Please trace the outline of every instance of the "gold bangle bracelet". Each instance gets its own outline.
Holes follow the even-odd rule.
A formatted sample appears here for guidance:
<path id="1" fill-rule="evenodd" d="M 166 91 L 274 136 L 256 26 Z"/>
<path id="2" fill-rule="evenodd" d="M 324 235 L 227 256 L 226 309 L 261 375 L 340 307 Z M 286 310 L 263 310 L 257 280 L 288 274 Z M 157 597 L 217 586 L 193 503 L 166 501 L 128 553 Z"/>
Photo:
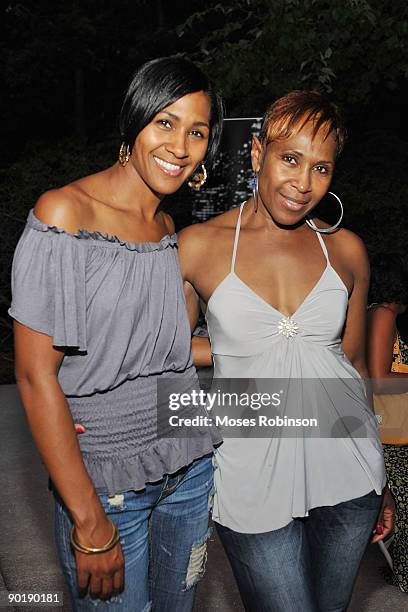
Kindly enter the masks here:
<path id="1" fill-rule="evenodd" d="M 73 548 L 79 552 L 86 554 L 94 554 L 103 553 L 108 551 L 114 548 L 120 539 L 120 535 L 118 527 L 110 520 L 113 530 L 112 535 L 108 542 L 104 546 L 96 548 L 91 547 L 81 544 L 76 540 L 75 535 L 75 526 L 71 527 L 70 537 L 70 541 Z"/>

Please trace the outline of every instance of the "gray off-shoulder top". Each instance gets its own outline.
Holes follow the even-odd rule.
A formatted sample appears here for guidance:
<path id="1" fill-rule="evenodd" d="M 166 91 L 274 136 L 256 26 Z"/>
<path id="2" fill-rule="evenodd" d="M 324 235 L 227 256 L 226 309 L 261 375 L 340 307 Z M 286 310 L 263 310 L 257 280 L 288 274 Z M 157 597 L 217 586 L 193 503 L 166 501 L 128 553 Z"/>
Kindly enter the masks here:
<path id="1" fill-rule="evenodd" d="M 121 242 L 115 237 L 81 231 L 73 236 L 58 228 L 45 225 L 30 211 L 25 229 L 14 254 L 12 280 L 12 302 L 9 314 L 20 323 L 52 337 L 54 346 L 71 348 L 60 367 L 59 380 L 65 395 L 83 396 L 111 389 L 128 379 L 171 371 L 181 371 L 192 365 L 190 351 L 190 335 L 176 248 L 177 236 L 166 236 L 158 243 L 137 243 Z"/>
<path id="2" fill-rule="evenodd" d="M 211 451 L 214 440 L 207 432 L 192 439 L 157 438 L 156 406 L 157 381 L 164 376 L 179 380 L 182 389 L 197 382 L 191 356 L 191 337 L 178 260 L 176 235 L 166 236 L 158 242 L 134 243 L 120 241 L 117 237 L 81 230 L 75 234 L 44 224 L 30 211 L 25 229 L 15 251 L 12 274 L 12 303 L 8 313 L 19 322 L 32 329 L 52 337 L 54 346 L 64 348 L 65 354 L 58 376 L 61 387 L 67 398 L 74 420 L 84 425 L 86 431 L 78 437 L 85 463 L 98 492 L 112 494 L 127 490 L 143 488 L 146 482 L 153 482 Z"/>

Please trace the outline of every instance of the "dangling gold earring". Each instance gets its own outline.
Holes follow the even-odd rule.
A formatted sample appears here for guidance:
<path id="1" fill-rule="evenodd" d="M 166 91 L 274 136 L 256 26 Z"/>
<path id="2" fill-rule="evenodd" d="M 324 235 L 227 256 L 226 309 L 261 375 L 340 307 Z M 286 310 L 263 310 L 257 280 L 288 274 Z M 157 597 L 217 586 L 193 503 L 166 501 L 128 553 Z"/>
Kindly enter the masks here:
<path id="1" fill-rule="evenodd" d="M 201 188 L 205 183 L 207 179 L 208 175 L 203 161 L 200 165 L 201 165 L 202 171 L 200 172 L 195 172 L 191 179 L 188 182 L 188 186 L 193 189 L 197 191 L 201 189 Z"/>
<path id="2" fill-rule="evenodd" d="M 120 147 L 118 160 L 120 164 L 124 167 L 128 162 L 130 158 L 131 154 L 130 150 L 129 145 L 124 142 L 123 141 Z"/>

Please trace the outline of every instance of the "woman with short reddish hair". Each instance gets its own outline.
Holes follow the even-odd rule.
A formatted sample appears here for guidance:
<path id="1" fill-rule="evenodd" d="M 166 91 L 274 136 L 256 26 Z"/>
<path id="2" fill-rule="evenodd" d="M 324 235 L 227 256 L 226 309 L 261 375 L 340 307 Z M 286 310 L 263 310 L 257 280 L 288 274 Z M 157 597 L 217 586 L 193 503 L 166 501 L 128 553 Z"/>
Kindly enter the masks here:
<path id="1" fill-rule="evenodd" d="M 280 417 L 287 416 L 292 408 L 298 416 L 318 416 L 320 437 L 281 430 L 274 434 L 247 431 L 240 437 L 227 437 L 215 455 L 215 495 L 213 517 L 234 572 L 246 610 L 278 612 L 340 612 L 346 609 L 363 552 L 377 523 L 377 541 L 391 530 L 392 501 L 387 496 L 380 511 L 385 484 L 384 464 L 376 424 L 365 390 L 365 322 L 369 269 L 364 243 L 352 232 L 338 228 L 342 217 L 331 227 L 314 216 L 314 208 L 328 192 L 338 154 L 343 149 L 346 133 L 337 108 L 316 92 L 295 91 L 276 101 L 266 112 L 259 138 L 253 138 L 252 161 L 256 184 L 253 197 L 239 207 L 200 225 L 188 228 L 180 234 L 180 253 L 187 294 L 193 309 L 195 292 L 205 304 L 216 379 L 243 379 L 259 391 L 275 378 L 283 381 L 281 389 L 292 394 L 293 404 L 282 400 Z M 203 338 L 194 341 L 197 363 L 210 364 L 211 356 Z M 337 196 L 332 193 L 331 205 L 342 205 Z"/>

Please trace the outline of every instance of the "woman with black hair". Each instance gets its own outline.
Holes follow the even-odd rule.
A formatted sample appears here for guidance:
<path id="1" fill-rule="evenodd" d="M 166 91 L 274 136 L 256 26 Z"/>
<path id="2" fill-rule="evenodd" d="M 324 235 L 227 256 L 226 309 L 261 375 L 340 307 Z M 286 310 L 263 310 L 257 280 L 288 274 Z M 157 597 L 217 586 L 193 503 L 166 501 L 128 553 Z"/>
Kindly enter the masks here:
<path id="1" fill-rule="evenodd" d="M 408 305 L 408 275 L 403 258 L 399 254 L 389 254 L 377 255 L 372 261 L 371 281 L 368 320 L 368 366 L 370 375 L 373 380 L 373 390 L 380 397 L 384 394 L 391 395 L 406 393 L 406 408 L 408 412 L 408 337 L 406 321 L 406 313 Z M 385 465 L 390 489 L 394 496 L 397 509 L 395 525 L 395 535 L 390 550 L 393 561 L 393 583 L 403 591 L 408 593 L 408 444 L 387 444 L 383 445 Z"/>
<path id="2" fill-rule="evenodd" d="M 158 208 L 163 196 L 176 192 L 185 181 L 199 189 L 215 156 L 222 127 L 222 103 L 204 74 L 191 63 L 181 58 L 162 58 L 146 63 L 136 72 L 126 94 L 120 117 L 122 142 L 118 162 L 103 171 L 43 194 L 29 215 L 27 224 L 16 250 L 13 268 L 13 300 L 10 313 L 15 320 L 16 379 L 34 439 L 51 478 L 56 500 L 56 541 L 74 610 L 94 610 L 98 598 L 98 608 L 139 612 L 151 609 L 184 612 L 192 609 L 196 582 L 204 572 L 209 508 L 213 477 L 211 454 L 216 440 L 206 431 L 192 439 L 158 437 L 156 415 L 158 389 L 167 379 L 181 388 L 193 386 L 197 378 L 191 361 L 190 332 L 179 267 L 173 221 Z"/>

